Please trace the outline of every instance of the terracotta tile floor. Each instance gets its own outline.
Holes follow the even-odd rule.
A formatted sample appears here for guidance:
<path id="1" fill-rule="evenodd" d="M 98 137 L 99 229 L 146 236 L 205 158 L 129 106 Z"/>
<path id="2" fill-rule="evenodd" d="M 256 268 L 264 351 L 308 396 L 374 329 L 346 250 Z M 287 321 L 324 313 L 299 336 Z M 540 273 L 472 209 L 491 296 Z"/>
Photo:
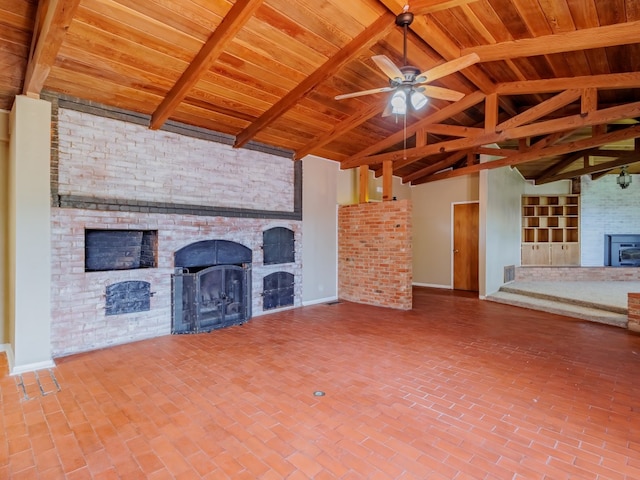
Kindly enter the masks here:
<path id="1" fill-rule="evenodd" d="M 200 335 L 169 336 L 59 359 L 56 369 L 15 377 L 6 376 L 6 362 L 0 384 L 1 403 L 0 478 L 21 479 L 197 479 L 539 479 L 640 479 L 640 337 L 625 330 L 478 300 L 467 294 L 421 288 L 416 290 L 414 311 L 402 312 L 347 303 L 307 307 L 255 318 L 243 326 Z"/>

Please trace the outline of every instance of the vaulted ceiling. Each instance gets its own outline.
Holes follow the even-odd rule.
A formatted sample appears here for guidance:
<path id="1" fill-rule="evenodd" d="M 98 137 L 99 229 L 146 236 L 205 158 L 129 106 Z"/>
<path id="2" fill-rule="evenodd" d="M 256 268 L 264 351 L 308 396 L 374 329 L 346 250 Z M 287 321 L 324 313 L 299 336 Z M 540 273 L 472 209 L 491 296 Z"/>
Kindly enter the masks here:
<path id="1" fill-rule="evenodd" d="M 640 173 L 640 0 L 409 0 L 409 10 L 415 14 L 407 39 L 407 62 L 423 71 L 470 54 L 478 54 L 479 62 L 431 83 L 464 93 L 460 100 L 449 101 L 431 98 L 426 109 L 406 115 L 382 115 L 391 94 L 381 93 L 336 101 L 335 95 L 388 86 L 390 81 L 370 57 L 384 54 L 398 66 L 403 63 L 403 31 L 394 21 L 405 5 L 405 0 L 3 0 L 0 6 L 0 108 L 10 109 L 16 94 L 39 95 L 43 91 L 51 91 L 149 115 L 150 128 L 159 128 L 169 119 L 233 135 L 238 148 L 251 140 L 291 150 L 296 161 L 309 153 L 340 162 L 342 169 L 367 165 L 378 173 L 392 171 L 406 182 L 418 184 L 505 165 L 515 165 L 525 177 L 540 183 L 587 174 L 617 173 L 621 165 L 630 165 L 630 173 Z M 481 152 L 493 154 L 492 162 L 478 163 Z"/>

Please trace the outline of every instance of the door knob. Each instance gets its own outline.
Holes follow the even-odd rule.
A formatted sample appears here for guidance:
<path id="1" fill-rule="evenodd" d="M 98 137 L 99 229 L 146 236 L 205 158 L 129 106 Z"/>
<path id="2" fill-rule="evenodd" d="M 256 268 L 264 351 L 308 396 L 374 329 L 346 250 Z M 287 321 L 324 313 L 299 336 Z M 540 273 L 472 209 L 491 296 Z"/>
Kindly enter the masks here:
<path id="1" fill-rule="evenodd" d="M 458 249 L 454 249 L 454 253 L 459 253 L 459 250 Z"/>

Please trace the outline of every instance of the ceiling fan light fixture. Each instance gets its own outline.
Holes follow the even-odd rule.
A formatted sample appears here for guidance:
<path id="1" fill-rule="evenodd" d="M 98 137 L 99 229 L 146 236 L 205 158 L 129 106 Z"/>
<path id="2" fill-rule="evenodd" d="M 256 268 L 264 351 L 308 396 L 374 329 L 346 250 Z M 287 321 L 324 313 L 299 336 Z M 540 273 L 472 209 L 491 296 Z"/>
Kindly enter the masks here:
<path id="1" fill-rule="evenodd" d="M 407 112 L 407 99 L 406 92 L 402 89 L 397 89 L 393 94 L 390 101 L 391 109 L 391 114 L 401 115 L 405 115 Z"/>
<path id="2" fill-rule="evenodd" d="M 616 180 L 617 184 L 621 187 L 619 188 L 625 189 L 630 185 L 632 181 L 632 177 L 631 176 L 627 171 L 627 166 L 623 166 L 619 175 Z"/>
<path id="3" fill-rule="evenodd" d="M 426 106 L 428 102 L 428 98 L 422 93 L 414 90 L 411 94 L 410 98 L 411 102 L 412 105 L 415 110 L 420 110 Z"/>

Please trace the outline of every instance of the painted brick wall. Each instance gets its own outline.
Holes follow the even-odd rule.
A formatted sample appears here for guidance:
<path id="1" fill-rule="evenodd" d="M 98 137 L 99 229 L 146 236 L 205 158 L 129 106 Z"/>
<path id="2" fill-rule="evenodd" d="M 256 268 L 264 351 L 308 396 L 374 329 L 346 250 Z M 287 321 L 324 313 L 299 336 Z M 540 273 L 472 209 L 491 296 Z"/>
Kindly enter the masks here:
<path id="1" fill-rule="evenodd" d="M 241 243 L 252 250 L 252 312 L 255 317 L 263 314 L 263 278 L 270 273 L 285 271 L 294 275 L 294 306 L 302 306 L 302 224 L 301 220 L 247 214 L 231 217 L 206 215 L 177 214 L 171 209 L 177 204 L 195 205 L 194 211 L 207 206 L 237 208 L 258 211 L 294 212 L 294 164 L 290 159 L 246 149 L 235 150 L 224 144 L 163 131 L 151 131 L 146 127 L 60 107 L 55 125 L 59 135 L 58 149 L 51 156 L 57 160 L 52 171 L 52 189 L 62 195 L 115 199 L 113 203 L 104 208 L 97 204 L 92 208 L 52 208 L 52 290 L 51 327 L 52 353 L 55 357 L 168 334 L 171 328 L 171 275 L 174 269 L 174 252 L 196 241 L 220 239 Z M 92 272 L 84 272 L 84 229 L 129 229 L 158 231 L 158 268 Z M 153 293 L 149 311 L 105 316 L 105 290 L 107 285 L 130 280 L 149 282 Z M 295 263 L 264 266 L 261 247 L 263 231 L 273 227 L 284 227 L 295 231 Z M 142 205 L 148 201 L 160 207 L 167 204 L 167 213 L 151 212 Z"/>
<path id="2" fill-rule="evenodd" d="M 405 310 L 412 309 L 412 235 L 411 214 L 412 206 L 410 200 L 401 200 L 375 203 L 341 206 L 338 213 L 338 243 L 339 297 L 344 300 Z"/>
<path id="3" fill-rule="evenodd" d="M 581 177 L 581 210 L 580 215 L 581 233 L 581 266 L 604 266 L 604 234 L 640 234 L 640 216 L 638 208 L 640 204 L 640 177 L 632 174 L 633 182 L 627 189 L 621 189 L 616 183 L 616 175 L 607 175 L 593 182 L 588 176 Z"/>
<path id="4" fill-rule="evenodd" d="M 235 208 L 259 208 L 263 210 L 292 211 L 294 190 L 292 181 L 294 164 L 290 159 L 246 149 L 235 149 L 228 145 L 181 135 L 172 132 L 151 130 L 144 126 L 64 108 L 58 110 L 58 137 L 59 151 L 58 192 L 62 195 L 84 196 Z"/>
<path id="5" fill-rule="evenodd" d="M 636 332 L 640 333 L 640 293 L 628 293 L 628 329 Z"/>
<path id="6" fill-rule="evenodd" d="M 271 273 L 285 271 L 295 275 L 295 306 L 300 306 L 302 297 L 301 230 L 300 222 L 277 220 L 211 217 L 136 213 L 132 212 L 104 212 L 92 210 L 53 208 L 52 213 L 52 323 L 51 327 L 52 353 L 54 357 L 169 334 L 171 327 L 171 276 L 174 266 L 173 252 L 189 244 L 201 240 L 222 239 L 240 243 L 253 250 L 252 276 L 253 316 L 264 314 L 262 307 L 263 277 Z M 84 272 L 84 228 L 158 230 L 158 268 L 96 272 Z M 151 283 L 151 307 L 149 311 L 110 316 L 105 316 L 105 290 L 107 285 L 128 280 L 145 281 Z M 296 242 L 295 263 L 264 266 L 262 255 L 262 231 L 273 227 L 285 227 L 294 230 Z"/>
<path id="7" fill-rule="evenodd" d="M 631 267 L 527 267 L 516 267 L 516 281 L 640 281 L 640 268 Z"/>

